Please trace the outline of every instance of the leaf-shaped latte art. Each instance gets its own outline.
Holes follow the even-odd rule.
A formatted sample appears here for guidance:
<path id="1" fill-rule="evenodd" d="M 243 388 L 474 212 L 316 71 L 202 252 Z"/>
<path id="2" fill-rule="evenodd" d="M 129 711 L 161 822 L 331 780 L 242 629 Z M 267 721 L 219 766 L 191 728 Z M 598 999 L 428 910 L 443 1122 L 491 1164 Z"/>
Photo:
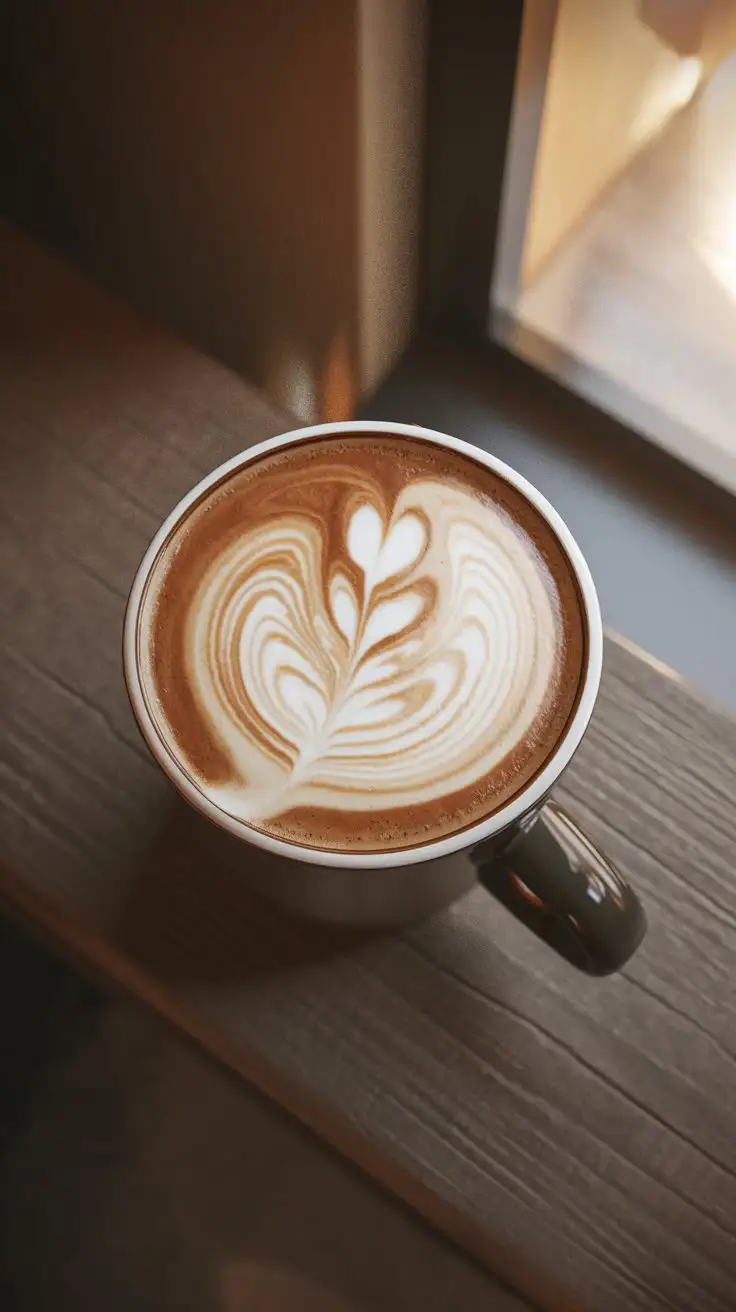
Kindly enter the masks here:
<path id="1" fill-rule="evenodd" d="M 421 519 L 416 514 L 406 513 L 394 522 L 387 533 L 378 512 L 371 505 L 363 505 L 354 512 L 349 523 L 347 535 L 348 552 L 353 560 L 364 572 L 368 588 L 400 574 L 416 563 L 426 544 L 426 531 Z"/>
<path id="2" fill-rule="evenodd" d="M 297 807 L 315 806 L 356 811 L 430 801 L 472 785 L 504 759 L 534 723 L 554 674 L 558 648 L 555 604 L 536 560 L 510 520 L 459 488 L 426 479 L 401 491 L 390 514 L 368 501 L 349 508 L 343 528 L 343 547 L 327 560 L 327 540 L 320 526 L 307 515 L 284 514 L 255 525 L 220 553 L 201 582 L 188 614 L 187 651 L 190 681 L 202 713 L 232 765 L 231 782 L 210 791 L 223 810 L 257 824 Z"/>
<path id="3" fill-rule="evenodd" d="M 351 646 L 354 642 L 357 633 L 359 618 L 358 605 L 352 589 L 349 582 L 344 576 L 336 575 L 330 585 L 330 602 L 332 614 L 335 623 Z"/>

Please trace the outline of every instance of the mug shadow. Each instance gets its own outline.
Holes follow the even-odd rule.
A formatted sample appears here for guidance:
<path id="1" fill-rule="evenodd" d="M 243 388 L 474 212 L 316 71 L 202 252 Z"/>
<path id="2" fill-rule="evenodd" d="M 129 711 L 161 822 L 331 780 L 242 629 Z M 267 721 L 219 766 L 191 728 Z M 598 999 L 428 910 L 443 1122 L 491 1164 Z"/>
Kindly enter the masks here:
<path id="1" fill-rule="evenodd" d="M 130 883 L 125 904 L 109 934 L 114 945 L 146 970 L 167 981 L 183 980 L 213 983 L 295 971 L 356 950 L 386 936 L 387 930 L 334 926 L 304 919 L 275 905 L 253 886 L 267 887 L 268 873 L 259 860 L 259 853 L 208 822 L 178 797 L 174 797 L 168 813 Z"/>

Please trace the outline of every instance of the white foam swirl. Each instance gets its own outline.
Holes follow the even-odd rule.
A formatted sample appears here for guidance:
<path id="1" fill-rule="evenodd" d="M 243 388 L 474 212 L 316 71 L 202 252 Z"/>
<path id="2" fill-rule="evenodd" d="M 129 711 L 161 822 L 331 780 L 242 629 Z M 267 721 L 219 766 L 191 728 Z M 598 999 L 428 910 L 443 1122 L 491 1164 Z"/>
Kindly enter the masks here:
<path id="1" fill-rule="evenodd" d="M 555 597 L 534 550 L 508 517 L 455 486 L 429 480 L 411 485 L 399 497 L 388 523 L 371 503 L 352 505 L 344 523 L 345 563 L 327 563 L 327 541 L 312 519 L 295 514 L 277 516 L 249 530 L 219 554 L 201 582 L 190 607 L 187 634 L 188 675 L 201 712 L 232 765 L 232 781 L 206 790 L 220 808 L 257 824 L 297 806 L 318 806 L 359 811 L 429 802 L 472 785 L 491 772 L 530 731 L 555 679 L 560 637 Z"/>

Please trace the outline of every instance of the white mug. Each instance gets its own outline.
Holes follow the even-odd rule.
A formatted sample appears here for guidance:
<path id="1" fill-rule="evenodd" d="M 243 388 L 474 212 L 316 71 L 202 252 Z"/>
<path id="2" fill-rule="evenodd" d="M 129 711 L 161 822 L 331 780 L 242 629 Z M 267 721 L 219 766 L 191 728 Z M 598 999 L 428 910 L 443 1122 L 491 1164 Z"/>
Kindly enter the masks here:
<path id="1" fill-rule="evenodd" d="M 554 508 L 526 479 L 498 459 L 459 439 L 415 425 L 355 421 L 300 428 L 252 446 L 214 470 L 181 499 L 157 531 L 142 560 L 130 590 L 124 626 L 124 670 L 130 701 L 148 747 L 173 784 L 192 806 L 243 844 L 243 874 L 271 898 L 302 915 L 346 923 L 394 924 L 414 920 L 438 910 L 480 883 L 541 938 L 572 963 L 591 974 L 604 974 L 619 968 L 637 947 L 645 932 L 645 918 L 638 899 L 608 860 L 548 797 L 576 751 L 591 719 L 601 679 L 603 634 L 597 594 L 587 564 L 569 529 Z M 138 649 L 141 611 L 154 561 L 177 527 L 202 497 L 253 460 L 296 442 L 351 433 L 417 438 L 470 457 L 519 490 L 553 529 L 575 572 L 587 630 L 586 659 L 577 704 L 565 732 L 544 767 L 505 804 L 488 817 L 449 836 L 411 848 L 376 853 L 323 851 L 286 841 L 253 828 L 218 808 L 197 786 L 160 735 L 148 707 L 141 685 Z"/>

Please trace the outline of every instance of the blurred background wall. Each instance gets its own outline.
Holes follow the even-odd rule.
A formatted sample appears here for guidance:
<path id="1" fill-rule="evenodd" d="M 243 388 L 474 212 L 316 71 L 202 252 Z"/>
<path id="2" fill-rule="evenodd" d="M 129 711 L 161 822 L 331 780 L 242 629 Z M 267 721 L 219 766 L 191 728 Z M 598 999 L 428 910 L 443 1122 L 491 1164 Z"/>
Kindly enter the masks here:
<path id="1" fill-rule="evenodd" d="M 0 21 L 1 73 L 0 169 L 5 212 L 145 310 L 258 383 L 304 419 L 345 417 L 365 389 L 374 386 L 401 352 L 412 325 L 415 302 L 423 120 L 424 0 L 129 0 L 118 6 L 94 0 L 7 0 Z"/>

